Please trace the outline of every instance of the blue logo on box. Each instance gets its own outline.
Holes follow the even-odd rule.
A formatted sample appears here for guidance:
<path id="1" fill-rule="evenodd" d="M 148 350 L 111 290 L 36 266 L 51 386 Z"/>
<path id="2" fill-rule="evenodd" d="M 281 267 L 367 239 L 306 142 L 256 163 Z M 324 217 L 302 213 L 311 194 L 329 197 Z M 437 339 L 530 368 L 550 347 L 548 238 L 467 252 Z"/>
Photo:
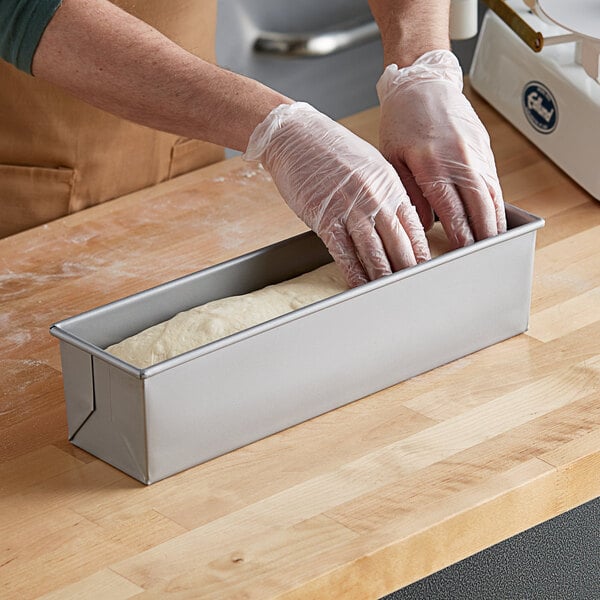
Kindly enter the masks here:
<path id="1" fill-rule="evenodd" d="M 529 123 L 539 132 L 544 134 L 548 134 L 555 130 L 558 120 L 558 108 L 556 100 L 548 88 L 540 82 L 536 81 L 530 81 L 524 86 L 522 97 L 522 104 L 525 115 Z"/>

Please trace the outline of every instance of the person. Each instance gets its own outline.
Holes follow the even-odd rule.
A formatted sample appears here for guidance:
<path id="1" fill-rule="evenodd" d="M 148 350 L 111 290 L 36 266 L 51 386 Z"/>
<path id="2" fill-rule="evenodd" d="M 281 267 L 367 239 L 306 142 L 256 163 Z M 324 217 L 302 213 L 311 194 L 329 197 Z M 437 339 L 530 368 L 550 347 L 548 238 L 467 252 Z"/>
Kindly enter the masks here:
<path id="1" fill-rule="evenodd" d="M 430 259 L 425 232 L 437 215 L 455 248 L 505 231 L 503 203 L 488 135 L 462 91 L 462 73 L 456 57 L 450 52 L 448 26 L 450 0 L 368 0 L 382 35 L 385 69 L 377 85 L 381 108 L 380 151 L 308 104 L 290 99 L 265 85 L 215 65 L 213 56 L 216 1 L 156 0 L 5 0 L 0 7 L 0 144 L 0 235 L 4 236 L 164 180 L 222 158 L 221 146 L 243 151 L 245 160 L 259 161 L 270 174 L 286 203 L 322 238 L 352 287 Z"/>

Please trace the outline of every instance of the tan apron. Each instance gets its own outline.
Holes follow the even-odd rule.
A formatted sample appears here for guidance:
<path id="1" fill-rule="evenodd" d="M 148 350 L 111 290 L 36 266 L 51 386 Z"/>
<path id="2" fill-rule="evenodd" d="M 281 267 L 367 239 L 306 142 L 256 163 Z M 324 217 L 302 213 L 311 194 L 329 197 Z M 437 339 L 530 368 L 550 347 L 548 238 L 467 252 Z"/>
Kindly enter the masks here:
<path id="1" fill-rule="evenodd" d="M 222 159 L 223 149 L 210 143 L 182 138 L 131 123 L 77 100 L 54 86 L 30 76 L 0 60 L 0 238 L 149 186 Z M 214 61 L 214 39 L 216 20 L 216 0 L 116 0 L 116 4 L 153 26 L 181 46 L 207 60 Z"/>

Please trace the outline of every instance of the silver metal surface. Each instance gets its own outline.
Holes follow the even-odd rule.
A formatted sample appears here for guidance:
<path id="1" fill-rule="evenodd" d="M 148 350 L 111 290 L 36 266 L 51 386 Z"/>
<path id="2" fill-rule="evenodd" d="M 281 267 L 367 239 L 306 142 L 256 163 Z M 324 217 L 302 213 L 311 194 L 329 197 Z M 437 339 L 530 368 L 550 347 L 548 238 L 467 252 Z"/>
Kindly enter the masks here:
<path id="1" fill-rule="evenodd" d="M 261 32 L 254 43 L 254 51 L 290 57 L 325 57 L 347 49 L 354 48 L 380 38 L 379 30 L 374 20 L 364 22 L 340 25 L 334 29 L 320 31 L 297 33 Z"/>
<path id="2" fill-rule="evenodd" d="M 177 313 L 219 297 L 245 293 L 316 268 L 332 260 L 318 237 L 310 232 L 52 325 L 51 333 L 61 340 L 65 392 L 70 441 L 145 483 L 151 483 L 519 333 L 527 329 L 536 230 L 544 224 L 542 219 L 508 206 L 509 232 L 443 255 L 432 260 L 284 315 L 145 369 L 135 368 L 106 353 L 103 348 Z"/>
<path id="3" fill-rule="evenodd" d="M 309 60 L 304 56 L 295 56 L 256 51 L 256 40 L 266 32 L 276 32 L 291 39 L 301 37 L 307 32 L 329 32 L 343 24 L 346 28 L 373 20 L 367 0 L 330 0 L 325 3 L 319 0 L 218 0 L 218 18 L 216 36 L 216 57 L 219 65 L 257 80 L 295 100 L 308 102 L 332 118 L 339 119 L 378 104 L 375 85 L 383 69 L 383 54 L 380 40 L 376 37 L 370 42 Z M 236 154 L 228 150 L 228 155 Z"/>

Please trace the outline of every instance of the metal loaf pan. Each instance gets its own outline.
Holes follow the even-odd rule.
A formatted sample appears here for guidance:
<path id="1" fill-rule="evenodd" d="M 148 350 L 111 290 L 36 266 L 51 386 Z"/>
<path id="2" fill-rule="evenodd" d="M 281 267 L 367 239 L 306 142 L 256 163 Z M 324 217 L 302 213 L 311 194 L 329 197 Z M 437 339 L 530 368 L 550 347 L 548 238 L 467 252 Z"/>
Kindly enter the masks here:
<path id="1" fill-rule="evenodd" d="M 151 483 L 522 332 L 528 324 L 536 231 L 545 221 L 512 206 L 507 206 L 509 230 L 504 234 L 443 255 L 432 260 L 295 311 L 141 370 L 106 353 L 103 348 L 187 309 L 220 297 L 242 294 L 300 274 L 332 261 L 319 237 L 309 232 L 57 323 L 50 328 L 60 345 L 70 441 L 146 484 Z"/>

